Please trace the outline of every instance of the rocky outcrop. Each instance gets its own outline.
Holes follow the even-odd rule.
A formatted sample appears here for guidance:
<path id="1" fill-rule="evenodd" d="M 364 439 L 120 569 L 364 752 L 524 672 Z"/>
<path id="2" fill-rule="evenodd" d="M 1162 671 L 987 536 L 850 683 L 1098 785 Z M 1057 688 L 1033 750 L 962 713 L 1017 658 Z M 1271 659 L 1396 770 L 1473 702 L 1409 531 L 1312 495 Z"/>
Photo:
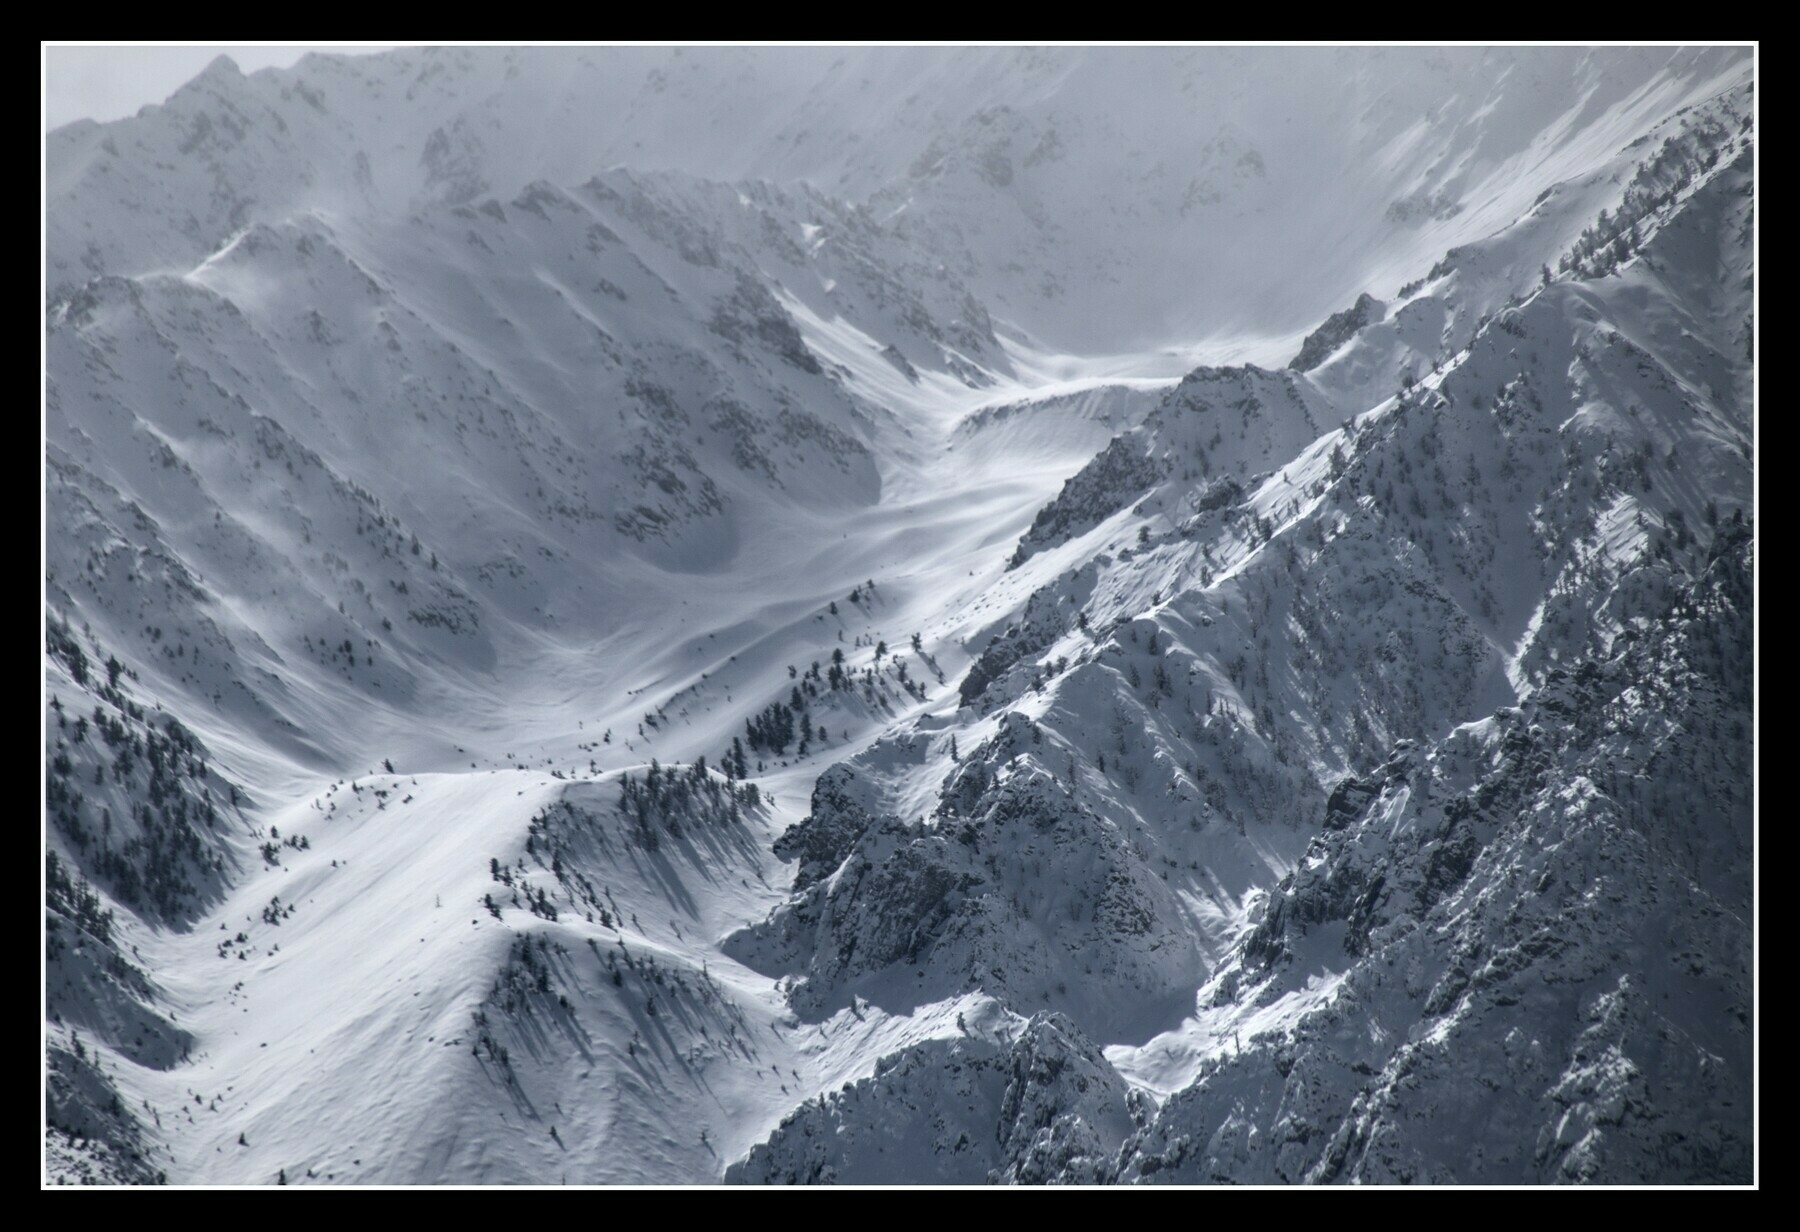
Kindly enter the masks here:
<path id="1" fill-rule="evenodd" d="M 1311 1004 L 1289 1027 L 1257 1034 L 1208 1063 L 1129 1150 L 1120 1178 L 1129 1181 L 1379 1181 L 1710 1183 L 1749 1181 L 1752 1145 L 1743 1111 L 1752 1097 L 1749 747 L 1729 736 L 1749 715 L 1751 545 L 1728 530 L 1702 576 L 1611 655 L 1556 672 L 1526 705 L 1461 728 L 1430 750 L 1401 749 L 1377 774 L 1334 791 L 1329 826 L 1278 890 L 1234 962 L 1213 981 L 1214 1002 L 1239 1021 L 1276 1002 Z"/>
<path id="2" fill-rule="evenodd" d="M 838 868 L 866 831 L 879 820 L 871 805 L 872 793 L 867 782 L 846 765 L 837 765 L 824 772 L 815 783 L 808 816 L 783 832 L 774 843 L 773 852 L 784 861 L 799 861 L 794 884 L 795 891 L 804 891 Z"/>
<path id="3" fill-rule="evenodd" d="M 1292 372 L 1307 372 L 1321 365 L 1340 347 L 1366 326 L 1380 319 L 1385 307 L 1367 292 L 1361 294 L 1351 307 L 1331 315 L 1316 329 L 1305 338 L 1300 351 L 1287 366 Z"/>
<path id="4" fill-rule="evenodd" d="M 1016 1019 L 990 1033 L 966 1027 L 962 1037 L 927 1041 L 881 1059 L 872 1075 L 804 1105 L 725 1173 L 728 1184 L 832 1184 L 879 1183 L 896 1175 L 948 1184 L 1011 1183 L 1094 1183 L 1111 1175 L 1120 1147 L 1144 1114 L 1144 1105 L 1089 1039 L 1061 1014 L 1039 1014 L 1020 1028 Z"/>
<path id="5" fill-rule="evenodd" d="M 812 881 L 764 921 L 726 939 L 727 953 L 769 974 L 790 973 L 789 996 L 796 1009 L 809 1016 L 827 1014 L 861 994 L 880 1005 L 909 1006 L 964 992 L 983 991 L 1015 1005 L 1056 1008 L 1090 1029 L 1117 1029 L 1157 1012 L 1192 988 L 1204 966 L 1170 890 L 1115 828 L 1071 795 L 1046 766 L 1022 716 L 1008 715 L 1000 735 L 966 758 L 944 784 L 934 818 L 912 825 L 890 818 L 866 827 L 830 876 Z M 827 815 L 840 820 L 858 811 L 834 809 Z M 831 846 L 820 827 L 818 851 Z M 833 836 L 840 842 L 854 823 Z"/>
<path id="6" fill-rule="evenodd" d="M 1007 566 L 1014 569 L 1038 552 L 1059 545 L 1090 529 L 1119 511 L 1163 477 L 1162 467 L 1144 452 L 1145 441 L 1134 432 L 1116 438 L 1094 460 L 1066 482 L 1056 498 L 1038 512 Z"/>

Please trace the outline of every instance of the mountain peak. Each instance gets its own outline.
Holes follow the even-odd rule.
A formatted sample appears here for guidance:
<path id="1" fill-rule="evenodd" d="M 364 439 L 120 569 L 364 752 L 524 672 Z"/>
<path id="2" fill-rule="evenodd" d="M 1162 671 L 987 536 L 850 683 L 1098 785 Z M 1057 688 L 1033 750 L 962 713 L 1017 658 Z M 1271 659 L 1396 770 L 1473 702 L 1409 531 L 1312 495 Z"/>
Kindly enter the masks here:
<path id="1" fill-rule="evenodd" d="M 220 53 L 212 59 L 196 77 L 195 81 L 241 78 L 243 74 L 235 59 L 227 53 Z"/>

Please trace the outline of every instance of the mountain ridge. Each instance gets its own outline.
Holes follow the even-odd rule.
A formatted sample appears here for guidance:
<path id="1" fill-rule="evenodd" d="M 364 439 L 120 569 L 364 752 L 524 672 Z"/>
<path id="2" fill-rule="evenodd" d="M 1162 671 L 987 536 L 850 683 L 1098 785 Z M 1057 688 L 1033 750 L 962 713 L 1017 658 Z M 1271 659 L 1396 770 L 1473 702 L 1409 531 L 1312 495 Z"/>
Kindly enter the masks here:
<path id="1" fill-rule="evenodd" d="M 1159 60 L 1063 48 L 763 55 L 733 49 L 611 49 L 624 70 L 600 82 L 595 52 L 443 49 L 243 74 L 218 61 L 160 108 L 46 137 L 46 1179 L 127 1182 L 1258 1181 L 1745 1182 L 1752 1168 L 1754 393 L 1754 99 L 1749 60 L 1726 49 L 1642 51 L 1301 56 L 1343 69 L 1283 104 L 1254 82 L 1273 50 L 1198 49 Z M 1333 127 L 1278 145 L 1248 115 L 1306 115 L 1361 99 L 1402 183 L 1356 186 L 1334 235 L 1372 236 L 1366 269 L 1303 280 L 1304 244 L 1251 277 L 1189 234 L 1153 272 L 1135 247 L 1189 216 L 1247 218 Z M 1199 117 L 1097 190 L 1060 200 L 1056 185 L 1096 169 L 1121 120 L 1170 95 Z M 1460 64 L 1495 119 L 1458 93 L 1406 143 L 1402 114 Z M 618 98 L 600 136 L 571 142 L 558 119 L 583 94 Z M 1566 61 L 1595 88 L 1578 104 L 1512 92 Z M 735 107 L 756 113 L 751 139 L 678 142 Z M 1312 201 L 1238 234 L 1313 227 Z M 1130 66 L 1153 66 L 1143 103 L 1116 97 Z M 1204 175 L 1174 192 L 1167 168 L 1192 153 Z M 1474 1091 L 1511 1093 L 1487 1123 L 1470 1111 Z"/>

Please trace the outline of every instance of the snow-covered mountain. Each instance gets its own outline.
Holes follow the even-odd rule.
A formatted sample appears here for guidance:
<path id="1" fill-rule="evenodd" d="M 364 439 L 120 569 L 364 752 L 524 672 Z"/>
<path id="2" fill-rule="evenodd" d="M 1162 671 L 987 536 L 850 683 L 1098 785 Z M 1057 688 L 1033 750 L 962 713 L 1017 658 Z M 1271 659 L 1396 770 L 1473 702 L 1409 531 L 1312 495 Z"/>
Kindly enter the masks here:
<path id="1" fill-rule="evenodd" d="M 241 74 L 226 60 L 131 120 L 60 128 L 47 139 L 45 824 L 46 1179 L 215 1183 L 1749 1181 L 1754 1161 L 1754 74 L 1747 49 L 591 49 L 418 49 Z"/>

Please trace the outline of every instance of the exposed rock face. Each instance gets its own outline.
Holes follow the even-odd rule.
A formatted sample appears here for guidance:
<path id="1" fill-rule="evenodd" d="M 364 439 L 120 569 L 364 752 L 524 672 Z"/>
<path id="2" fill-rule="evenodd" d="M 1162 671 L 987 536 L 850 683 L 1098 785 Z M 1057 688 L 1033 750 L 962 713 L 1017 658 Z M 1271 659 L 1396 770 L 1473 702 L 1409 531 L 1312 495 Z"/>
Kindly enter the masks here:
<path id="1" fill-rule="evenodd" d="M 1103 452 L 1066 483 L 1057 498 L 1040 510 L 1008 565 L 1015 568 L 1043 548 L 1053 546 L 1097 525 L 1162 477 L 1162 466 L 1142 453 L 1144 443 L 1130 433 L 1114 439 Z"/>
<path id="2" fill-rule="evenodd" d="M 891 818 L 867 824 L 829 877 L 811 880 L 766 921 L 726 939 L 726 952 L 761 970 L 799 975 L 789 994 L 798 1011 L 825 1014 L 861 995 L 881 1005 L 907 1006 L 967 991 L 1002 996 L 1012 1005 L 1050 1005 L 1095 1029 L 1112 1030 L 1163 1011 L 1204 968 L 1167 886 L 1116 829 L 1072 796 L 1043 762 L 1030 722 L 1010 714 L 998 738 L 969 755 L 945 782 L 932 823 L 911 826 Z M 830 832 L 808 823 L 820 850 L 845 840 L 866 812 L 827 804 Z M 827 801 L 841 797 L 841 783 L 827 784 Z"/>
<path id="3" fill-rule="evenodd" d="M 1060 1014 L 1036 1015 L 1009 1050 L 1010 1076 L 999 1112 L 1001 1164 L 990 1173 L 990 1181 L 1021 1184 L 1096 1183 L 1109 1179 L 1115 1169 L 1120 1146 L 1146 1112 L 1141 1096 L 1135 1096 L 1098 1047 Z"/>
<path id="4" fill-rule="evenodd" d="M 798 860 L 794 888 L 802 892 L 836 870 L 878 817 L 871 811 L 871 795 L 866 780 L 860 780 L 851 768 L 839 765 L 822 774 L 814 787 L 809 816 L 785 831 L 774 843 L 774 853 L 784 860 Z"/>
<path id="5" fill-rule="evenodd" d="M 226 61 L 130 120 L 46 135 L 45 1166 L 47 1180 L 211 1183 L 1254 1182 L 1742 1181 L 1754 1152 L 1752 945 L 1755 60 L 1741 49 L 446 49 L 320 58 L 244 76 Z M 1266 342 L 1317 325 L 1291 366 L 1269 369 Z M 1405 287 L 1337 312 L 1375 274 Z M 1313 66 L 1297 96 L 1279 63 Z"/>
<path id="6" fill-rule="evenodd" d="M 802 1109 L 728 1174 L 735 1181 L 855 1181 L 899 1166 L 940 1180 L 1185 1182 L 1731 1182 L 1749 1178 L 1750 1146 L 1739 1110 L 1750 1097 L 1749 792 L 1698 788 L 1693 768 L 1717 765 L 1726 783 L 1747 783 L 1748 750 L 1728 735 L 1748 719 L 1752 548 L 1744 533 L 1725 534 L 1702 576 L 1611 655 L 1556 672 L 1529 703 L 1460 729 L 1428 750 L 1403 744 L 1374 775 L 1342 782 L 1326 804 L 1327 825 L 1237 951 L 1202 990 L 1234 1045 L 1203 1063 L 1195 1080 L 1151 1115 L 1089 1038 L 1061 1014 L 1039 1015 L 1008 1045 L 983 1038 L 929 1042 L 883 1061 L 874 1076 Z M 1249 1035 L 1232 1025 L 1286 1006 L 1301 1007 L 1284 1025 Z"/>
<path id="7" fill-rule="evenodd" d="M 964 676 L 959 686 L 959 694 L 964 704 L 990 708 L 1001 699 L 988 691 L 990 687 L 1005 678 L 1016 665 L 1030 663 L 1069 632 L 1069 627 L 1074 621 L 1072 595 L 1062 587 L 1047 587 L 1033 594 L 1017 622 L 993 636 Z"/>
<path id="8" fill-rule="evenodd" d="M 1366 326 L 1379 319 L 1385 307 L 1368 293 L 1364 291 L 1351 307 L 1333 314 L 1304 339 L 1301 350 L 1287 366 L 1293 372 L 1307 372 L 1319 366 L 1336 350 Z"/>
<path id="9" fill-rule="evenodd" d="M 1748 747 L 1729 736 L 1749 719 L 1751 546 L 1743 535 L 1724 535 L 1708 570 L 1658 619 L 1623 640 L 1616 654 L 1557 672 L 1526 705 L 1461 729 L 1430 751 L 1403 749 L 1375 776 L 1334 791 L 1327 826 L 1212 988 L 1218 1005 L 1271 1006 L 1323 978 L 1334 989 L 1288 1028 L 1246 1039 L 1172 1099 L 1128 1154 L 1120 1179 L 1188 1181 L 1745 1182 L 1752 1148 L 1741 1111 L 1751 1096 Z"/>
<path id="10" fill-rule="evenodd" d="M 1065 484 L 1055 499 L 1040 510 L 1008 564 L 1015 569 L 1037 553 L 1077 538 L 1133 504 L 1145 510 L 1185 499 L 1197 481 L 1206 481 L 1192 503 L 1197 510 L 1215 509 L 1237 496 L 1239 486 L 1257 470 L 1288 459 L 1321 432 L 1320 414 L 1329 414 L 1319 396 L 1289 373 L 1245 367 L 1201 367 L 1184 376 L 1139 428 L 1121 435 Z"/>
<path id="11" fill-rule="evenodd" d="M 996 1034 L 929 1041 L 880 1060 L 873 1075 L 802 1107 L 725 1174 L 730 1184 L 875 1183 L 902 1170 L 912 1178 L 952 1184 L 1005 1183 L 1094 1183 L 1111 1176 L 1121 1145 L 1144 1115 L 1142 1105 L 1096 1047 L 1060 1014 L 1039 1014 L 1027 1022 L 1006 1022 Z"/>
<path id="12" fill-rule="evenodd" d="M 796 326 L 764 284 L 740 272 L 732 296 L 717 303 L 710 324 L 711 330 L 730 341 L 741 345 L 753 340 L 802 371 L 817 375 L 823 371 L 817 359 L 807 348 Z"/>

